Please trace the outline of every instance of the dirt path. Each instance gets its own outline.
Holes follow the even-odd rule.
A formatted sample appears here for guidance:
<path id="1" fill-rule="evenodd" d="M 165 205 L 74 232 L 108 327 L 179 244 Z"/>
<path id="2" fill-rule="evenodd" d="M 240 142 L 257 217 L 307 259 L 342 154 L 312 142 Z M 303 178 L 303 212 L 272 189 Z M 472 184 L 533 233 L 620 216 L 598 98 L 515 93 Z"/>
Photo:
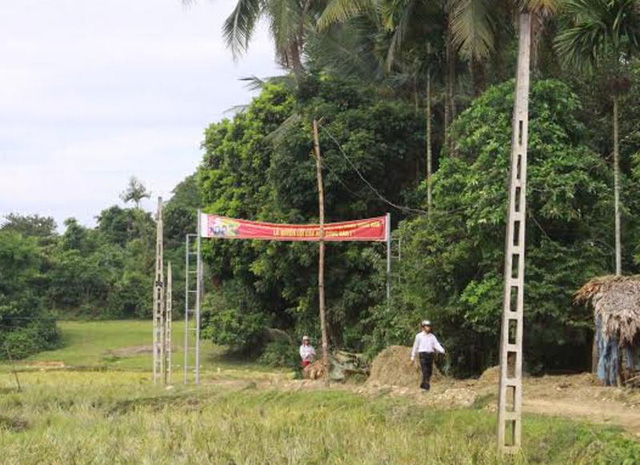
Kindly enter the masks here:
<path id="1" fill-rule="evenodd" d="M 600 424 L 621 426 L 640 439 L 640 389 L 625 389 L 598 386 L 590 375 L 575 375 L 573 376 L 551 376 L 525 379 L 524 387 L 523 410 L 528 413 L 556 416 Z M 490 412 L 496 412 L 497 383 L 494 379 L 472 380 L 461 380 L 442 379 L 434 383 L 431 393 L 424 393 L 416 388 L 372 384 L 354 385 L 332 383 L 331 388 L 351 391 L 362 395 L 373 396 L 387 395 L 393 397 L 409 398 L 421 405 L 428 405 L 439 408 L 472 407 L 483 408 Z M 265 382 L 258 382 L 257 387 L 290 390 L 307 390 L 324 389 L 323 382 L 306 380 L 284 380 L 275 378 Z"/>
<path id="2" fill-rule="evenodd" d="M 523 408 L 525 412 L 538 414 L 558 416 L 573 419 L 583 420 L 599 424 L 616 425 L 621 426 L 640 438 L 640 411 L 636 409 L 631 409 L 625 406 L 595 401 L 578 403 L 574 401 L 558 400 L 548 400 L 537 398 L 525 398 L 523 401 Z"/>

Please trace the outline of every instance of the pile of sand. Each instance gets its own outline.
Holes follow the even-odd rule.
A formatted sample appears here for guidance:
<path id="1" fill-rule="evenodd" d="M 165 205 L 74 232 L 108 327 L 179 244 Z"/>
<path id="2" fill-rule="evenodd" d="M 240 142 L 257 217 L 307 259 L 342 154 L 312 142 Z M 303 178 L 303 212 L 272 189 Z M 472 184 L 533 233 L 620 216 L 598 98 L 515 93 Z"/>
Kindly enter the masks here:
<path id="1" fill-rule="evenodd" d="M 410 361 L 411 351 L 411 347 L 399 346 L 390 346 L 378 354 L 371 365 L 371 372 L 367 383 L 374 385 L 390 385 L 404 387 L 415 387 L 419 386 L 421 379 L 421 372 L 419 366 L 414 364 Z M 443 376 L 434 365 L 434 368 L 432 380 L 440 380 Z"/>

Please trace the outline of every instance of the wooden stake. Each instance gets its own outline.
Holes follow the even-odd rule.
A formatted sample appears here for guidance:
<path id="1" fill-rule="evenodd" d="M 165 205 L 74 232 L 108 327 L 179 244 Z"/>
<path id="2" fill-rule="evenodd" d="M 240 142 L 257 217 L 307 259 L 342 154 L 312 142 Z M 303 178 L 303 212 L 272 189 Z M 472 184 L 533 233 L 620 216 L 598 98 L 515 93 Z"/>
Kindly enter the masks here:
<path id="1" fill-rule="evenodd" d="M 314 118 L 313 124 L 314 150 L 316 160 L 318 192 L 319 198 L 319 230 L 320 234 L 319 241 L 319 258 L 318 281 L 319 308 L 322 338 L 322 355 L 324 370 L 324 378 L 325 386 L 329 386 L 329 371 L 330 367 L 329 358 L 329 348 L 325 306 L 324 273 L 325 248 L 324 213 L 324 191 L 322 173 L 320 145 L 319 146 L 318 123 Z"/>
<path id="2" fill-rule="evenodd" d="M 14 375 L 17 386 L 19 392 L 23 392 L 19 381 L 18 374 L 17 370 L 16 369 L 15 363 L 11 354 L 8 344 L 5 344 L 5 348 L 10 362 L 11 363 L 12 371 Z"/>

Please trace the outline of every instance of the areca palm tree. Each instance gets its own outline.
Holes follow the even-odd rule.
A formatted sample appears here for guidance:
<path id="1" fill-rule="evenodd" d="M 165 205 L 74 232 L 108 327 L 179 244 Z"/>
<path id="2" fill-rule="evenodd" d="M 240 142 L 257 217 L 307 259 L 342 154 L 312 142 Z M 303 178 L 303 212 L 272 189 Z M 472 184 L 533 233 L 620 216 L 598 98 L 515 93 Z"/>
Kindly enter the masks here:
<path id="1" fill-rule="evenodd" d="M 593 71 L 597 69 L 607 69 L 607 86 L 611 94 L 612 104 L 613 136 L 614 198 L 616 275 L 620 275 L 622 270 L 620 192 L 619 110 L 620 98 L 629 88 L 629 82 L 624 75 L 632 57 L 640 52 L 640 2 L 636 0 L 568 0 L 563 3 L 564 23 L 563 28 L 556 39 L 556 48 L 569 64 L 587 71 Z"/>

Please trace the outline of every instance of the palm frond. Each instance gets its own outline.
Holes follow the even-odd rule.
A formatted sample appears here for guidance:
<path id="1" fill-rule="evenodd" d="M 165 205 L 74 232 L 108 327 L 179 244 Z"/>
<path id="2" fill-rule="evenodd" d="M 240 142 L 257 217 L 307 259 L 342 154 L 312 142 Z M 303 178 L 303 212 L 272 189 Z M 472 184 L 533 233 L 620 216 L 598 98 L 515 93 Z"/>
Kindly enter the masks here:
<path id="1" fill-rule="evenodd" d="M 379 8 L 379 0 L 329 0 L 328 4 L 324 10 L 318 21 L 318 28 L 321 30 L 325 29 L 331 25 L 337 23 L 343 23 L 357 16 L 374 12 Z"/>
<path id="2" fill-rule="evenodd" d="M 238 0 L 235 8 L 223 25 L 223 36 L 227 47 L 231 49 L 234 58 L 241 56 L 247 49 L 257 23 L 263 11 L 265 0 Z"/>
<path id="3" fill-rule="evenodd" d="M 475 58 L 480 59 L 488 55 L 494 46 L 494 28 L 493 19 L 491 15 L 491 7 L 488 0 L 452 0 L 450 8 L 450 24 L 454 45 L 460 49 L 462 55 Z"/>

